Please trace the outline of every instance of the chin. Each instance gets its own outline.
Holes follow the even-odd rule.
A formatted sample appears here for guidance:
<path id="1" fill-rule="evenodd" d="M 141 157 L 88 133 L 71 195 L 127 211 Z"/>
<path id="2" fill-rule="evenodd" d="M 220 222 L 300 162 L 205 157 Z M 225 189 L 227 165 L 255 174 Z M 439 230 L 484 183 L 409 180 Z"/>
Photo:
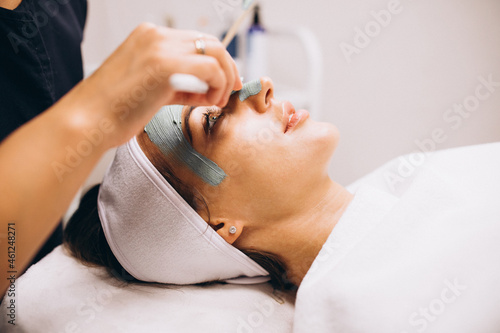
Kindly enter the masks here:
<path id="1" fill-rule="evenodd" d="M 340 136 L 338 129 L 335 125 L 327 122 L 311 122 L 310 130 L 312 134 L 313 138 L 313 145 L 323 152 L 328 155 L 329 159 L 337 147 Z"/>
<path id="2" fill-rule="evenodd" d="M 310 121 L 307 125 L 302 128 L 301 138 L 299 140 L 300 143 L 294 145 L 294 155 L 298 157 L 294 161 L 294 167 L 301 172 L 303 182 L 296 182 L 303 186 L 307 186 L 303 184 L 323 184 L 326 176 L 328 179 L 328 168 L 339 140 L 339 132 L 337 127 L 330 123 Z M 302 170 L 307 170 L 306 174 Z"/>
<path id="3" fill-rule="evenodd" d="M 309 167 L 314 169 L 319 168 L 318 171 L 324 171 L 323 169 L 327 170 L 329 163 L 338 144 L 339 138 L 339 132 L 336 126 L 330 123 L 310 121 L 302 130 L 303 130 L 300 141 L 302 144 L 299 148 L 303 163 L 309 164 L 314 161 L 313 165 L 309 165 Z"/>

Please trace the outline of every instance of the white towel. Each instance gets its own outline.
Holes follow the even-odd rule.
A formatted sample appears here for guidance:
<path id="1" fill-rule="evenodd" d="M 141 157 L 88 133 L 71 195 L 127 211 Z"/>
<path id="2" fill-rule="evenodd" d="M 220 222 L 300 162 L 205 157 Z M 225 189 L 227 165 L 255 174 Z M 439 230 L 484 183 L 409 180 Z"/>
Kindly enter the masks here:
<path id="1" fill-rule="evenodd" d="M 315 268 L 307 273 L 298 291 L 294 324 L 294 333 L 317 332 L 333 333 L 337 332 L 450 333 L 500 333 L 500 143 L 496 143 L 437 152 L 410 175 L 391 194 L 386 176 L 401 169 L 402 159 L 397 159 L 355 183 L 355 196 L 313 264 Z"/>

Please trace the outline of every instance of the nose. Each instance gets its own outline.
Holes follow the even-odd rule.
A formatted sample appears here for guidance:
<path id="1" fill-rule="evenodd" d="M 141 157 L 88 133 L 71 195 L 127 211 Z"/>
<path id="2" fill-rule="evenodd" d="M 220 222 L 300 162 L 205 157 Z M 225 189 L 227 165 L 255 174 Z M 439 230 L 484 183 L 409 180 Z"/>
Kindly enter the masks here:
<path id="1" fill-rule="evenodd" d="M 251 104 L 256 111 L 260 113 L 265 113 L 271 106 L 273 97 L 274 87 L 272 80 L 268 77 L 261 77 L 260 80 L 262 88 L 259 93 L 248 98 L 247 102 Z"/>

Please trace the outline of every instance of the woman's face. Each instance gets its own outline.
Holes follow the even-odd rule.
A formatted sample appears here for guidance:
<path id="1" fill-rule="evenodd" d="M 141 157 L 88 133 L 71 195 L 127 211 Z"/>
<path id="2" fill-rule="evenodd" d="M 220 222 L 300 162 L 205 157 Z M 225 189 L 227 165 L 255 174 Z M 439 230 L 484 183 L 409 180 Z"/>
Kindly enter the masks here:
<path id="1" fill-rule="evenodd" d="M 256 95 L 252 96 L 241 102 L 238 97 L 238 93 L 233 94 L 227 106 L 223 110 L 205 107 L 185 107 L 183 111 L 183 131 L 195 150 L 215 162 L 227 175 L 220 185 L 211 187 L 185 168 L 177 174 L 181 180 L 194 187 L 203 195 L 209 208 L 211 225 L 237 220 L 254 225 L 267 225 L 292 214 L 307 200 L 312 189 L 325 183 L 329 179 L 327 171 L 328 163 L 338 142 L 338 130 L 331 124 L 312 121 L 305 110 L 294 110 L 291 104 L 274 98 L 272 81 L 268 78 L 261 78 L 262 90 Z M 207 221 L 209 219 L 200 212 Z"/>

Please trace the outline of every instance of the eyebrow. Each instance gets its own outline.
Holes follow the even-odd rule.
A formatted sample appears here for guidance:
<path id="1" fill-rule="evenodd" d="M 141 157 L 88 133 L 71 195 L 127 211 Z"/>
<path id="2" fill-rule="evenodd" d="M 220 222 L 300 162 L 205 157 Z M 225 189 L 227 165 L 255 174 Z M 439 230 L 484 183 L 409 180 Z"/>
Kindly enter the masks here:
<path id="1" fill-rule="evenodd" d="M 195 106 L 191 106 L 184 119 L 185 125 L 186 125 L 186 129 L 191 145 L 193 144 L 192 134 L 189 122 L 189 120 L 193 110 L 194 110 Z"/>

